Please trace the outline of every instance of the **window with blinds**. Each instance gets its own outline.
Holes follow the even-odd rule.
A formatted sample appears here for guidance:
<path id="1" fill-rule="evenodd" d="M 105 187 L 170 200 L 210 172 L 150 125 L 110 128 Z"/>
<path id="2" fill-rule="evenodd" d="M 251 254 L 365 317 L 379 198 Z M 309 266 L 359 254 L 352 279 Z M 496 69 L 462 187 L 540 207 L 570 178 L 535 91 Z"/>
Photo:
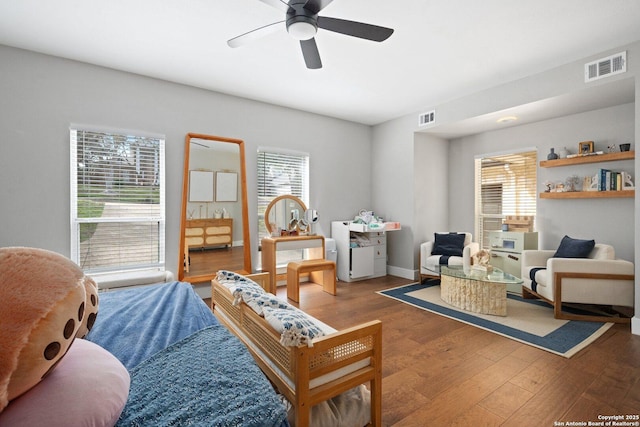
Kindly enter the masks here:
<path id="1" fill-rule="evenodd" d="M 533 150 L 523 152 L 494 154 L 489 154 L 476 157 L 475 162 L 475 231 L 476 241 L 480 242 L 483 248 L 489 248 L 488 235 L 489 231 L 501 230 L 502 223 L 506 216 L 532 216 L 535 222 L 537 193 L 537 152 Z"/>
<path id="2" fill-rule="evenodd" d="M 99 131 L 72 128 L 70 132 L 71 162 L 71 258 L 87 273 L 112 273 L 134 270 L 159 269 L 164 270 L 165 258 L 165 201 L 164 138 L 135 135 L 124 132 Z"/>
<path id="3" fill-rule="evenodd" d="M 257 157 L 257 189 L 258 201 L 257 205 L 258 213 L 258 237 L 259 241 L 268 235 L 265 225 L 264 214 L 267 207 L 272 200 L 281 195 L 292 195 L 299 198 L 308 206 L 309 170 L 309 155 L 300 153 L 291 153 L 270 151 L 259 149 Z"/>

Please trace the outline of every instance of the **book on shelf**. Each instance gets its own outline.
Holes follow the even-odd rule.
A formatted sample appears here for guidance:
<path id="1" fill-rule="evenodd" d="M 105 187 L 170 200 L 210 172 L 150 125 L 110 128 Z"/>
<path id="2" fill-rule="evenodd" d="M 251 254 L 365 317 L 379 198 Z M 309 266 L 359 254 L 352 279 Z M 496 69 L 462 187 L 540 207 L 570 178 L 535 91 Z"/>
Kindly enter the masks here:
<path id="1" fill-rule="evenodd" d="M 620 191 L 628 188 L 625 184 L 628 180 L 626 172 L 613 171 L 608 169 L 600 169 L 598 174 L 593 179 L 597 179 L 597 184 L 596 188 L 600 191 Z"/>

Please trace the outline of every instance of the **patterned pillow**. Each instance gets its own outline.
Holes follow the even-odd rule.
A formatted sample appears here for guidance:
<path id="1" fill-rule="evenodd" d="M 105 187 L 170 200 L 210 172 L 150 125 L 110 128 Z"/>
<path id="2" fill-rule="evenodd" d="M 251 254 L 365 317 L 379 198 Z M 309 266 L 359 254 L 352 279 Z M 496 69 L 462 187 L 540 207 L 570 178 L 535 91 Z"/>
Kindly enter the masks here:
<path id="1" fill-rule="evenodd" d="M 224 285 L 242 283 L 251 284 L 256 286 L 262 289 L 262 287 L 252 280 L 235 272 L 231 271 L 223 270 L 219 270 L 216 275 L 216 279 L 219 283 Z"/>
<path id="2" fill-rule="evenodd" d="M 294 308 L 286 302 L 279 299 L 273 295 L 268 293 L 251 291 L 252 290 L 242 290 L 242 300 L 260 316 L 264 316 L 263 309 L 268 307 L 288 310 L 292 310 Z"/>
<path id="3" fill-rule="evenodd" d="M 252 280 L 246 277 L 230 271 L 223 270 L 219 270 L 216 276 L 216 280 L 230 291 L 234 297 L 233 305 L 239 305 L 244 292 L 249 292 L 266 294 L 266 292 L 262 287 Z"/>
<path id="4" fill-rule="evenodd" d="M 278 308 L 264 307 L 263 310 L 265 320 L 277 331 L 281 333 L 280 343 L 284 346 L 297 346 L 305 344 L 309 347 L 313 347 L 313 339 L 325 335 L 321 328 L 314 322 L 314 320 L 301 311 L 293 309 L 282 309 Z"/>

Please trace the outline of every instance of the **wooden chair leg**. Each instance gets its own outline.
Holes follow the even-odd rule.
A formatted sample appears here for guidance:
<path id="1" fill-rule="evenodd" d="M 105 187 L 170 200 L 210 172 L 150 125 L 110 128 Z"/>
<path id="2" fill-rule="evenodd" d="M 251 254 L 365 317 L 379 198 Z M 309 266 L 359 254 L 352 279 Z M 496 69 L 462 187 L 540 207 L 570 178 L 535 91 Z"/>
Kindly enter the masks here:
<path id="1" fill-rule="evenodd" d="M 287 298 L 292 300 L 295 302 L 299 302 L 299 276 L 297 268 L 287 268 Z"/>
<path id="2" fill-rule="evenodd" d="M 633 280 L 635 276 L 631 275 L 608 274 L 588 273 L 580 273 L 556 272 L 554 279 L 554 317 L 558 319 L 569 320 L 591 321 L 598 322 L 627 323 L 631 322 L 631 318 L 600 315 L 584 315 L 568 313 L 562 310 L 562 280 L 565 278 L 584 278 L 595 279 L 599 278 L 609 280 Z"/>
<path id="3" fill-rule="evenodd" d="M 335 269 L 330 269 L 323 272 L 323 290 L 328 293 L 332 295 L 336 295 L 337 293 L 335 277 Z"/>

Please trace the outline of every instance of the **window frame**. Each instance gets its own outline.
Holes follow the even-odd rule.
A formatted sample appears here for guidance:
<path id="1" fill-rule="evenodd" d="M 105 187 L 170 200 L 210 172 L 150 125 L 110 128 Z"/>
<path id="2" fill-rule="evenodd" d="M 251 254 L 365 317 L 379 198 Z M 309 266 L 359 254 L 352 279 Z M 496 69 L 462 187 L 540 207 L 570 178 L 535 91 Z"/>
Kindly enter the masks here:
<path id="1" fill-rule="evenodd" d="M 69 127 L 70 149 L 70 219 L 71 259 L 79 265 L 87 273 L 95 277 L 105 276 L 112 277 L 124 276 L 133 272 L 148 272 L 165 271 L 166 265 L 166 168 L 165 153 L 166 143 L 165 136 L 142 131 L 110 128 L 73 124 Z M 79 169 L 83 166 L 79 163 L 78 151 L 82 138 L 79 133 L 111 135 L 115 140 L 123 141 L 143 140 L 158 144 L 157 148 L 153 149 L 153 159 L 141 165 L 138 155 L 135 168 L 153 167 L 154 178 L 150 188 L 157 186 L 158 196 L 158 203 L 149 203 L 158 207 L 148 210 L 158 212 L 135 216 L 118 216 L 108 217 L 96 216 L 80 216 L 78 206 L 79 196 Z M 127 264 L 120 261 L 97 267 L 90 267 L 84 268 L 81 258 L 81 224 L 91 223 L 130 224 L 135 222 L 145 224 L 153 229 L 157 226 L 157 246 L 146 261 L 142 262 Z M 115 238 L 113 248 L 117 250 L 120 239 Z M 149 246 L 141 240 L 141 245 Z"/>
<path id="2" fill-rule="evenodd" d="M 267 235 L 266 228 L 264 224 L 264 214 L 267 207 L 272 200 L 281 195 L 289 194 L 297 197 L 303 201 L 309 207 L 309 187 L 310 165 L 310 155 L 305 152 L 264 147 L 258 147 L 256 160 L 257 182 L 257 204 L 256 204 L 258 224 L 258 246 L 260 243 L 261 239 Z M 285 192 L 277 191 L 270 195 L 265 194 L 264 190 L 266 183 L 264 177 L 264 160 L 261 158 L 265 155 L 269 155 L 296 158 L 300 161 L 301 165 L 300 169 L 301 175 L 300 181 L 294 191 Z"/>
<path id="3" fill-rule="evenodd" d="M 532 216 L 534 221 L 534 228 L 537 215 L 537 159 L 538 151 L 536 147 L 529 147 L 521 149 L 475 155 L 474 163 L 474 196 L 475 200 L 474 229 L 475 240 L 480 243 L 482 248 L 490 249 L 488 238 L 488 231 L 500 231 L 503 222 L 507 216 Z M 491 167 L 504 167 L 505 173 L 495 171 L 483 175 L 483 169 Z M 486 228 L 485 220 L 498 222 L 493 228 Z M 494 212 L 484 212 L 483 205 L 495 206 Z M 483 161 L 488 162 L 495 162 L 495 166 L 482 166 Z M 493 196 L 489 198 L 489 204 L 482 197 L 488 194 Z M 514 175 L 509 179 L 500 179 L 502 173 L 502 178 L 508 174 Z M 517 165 L 518 159 L 522 159 L 523 166 Z M 515 165 L 514 168 L 506 168 L 506 164 Z M 499 191 L 499 204 L 496 196 Z M 524 169 L 518 173 L 517 169 Z"/>

